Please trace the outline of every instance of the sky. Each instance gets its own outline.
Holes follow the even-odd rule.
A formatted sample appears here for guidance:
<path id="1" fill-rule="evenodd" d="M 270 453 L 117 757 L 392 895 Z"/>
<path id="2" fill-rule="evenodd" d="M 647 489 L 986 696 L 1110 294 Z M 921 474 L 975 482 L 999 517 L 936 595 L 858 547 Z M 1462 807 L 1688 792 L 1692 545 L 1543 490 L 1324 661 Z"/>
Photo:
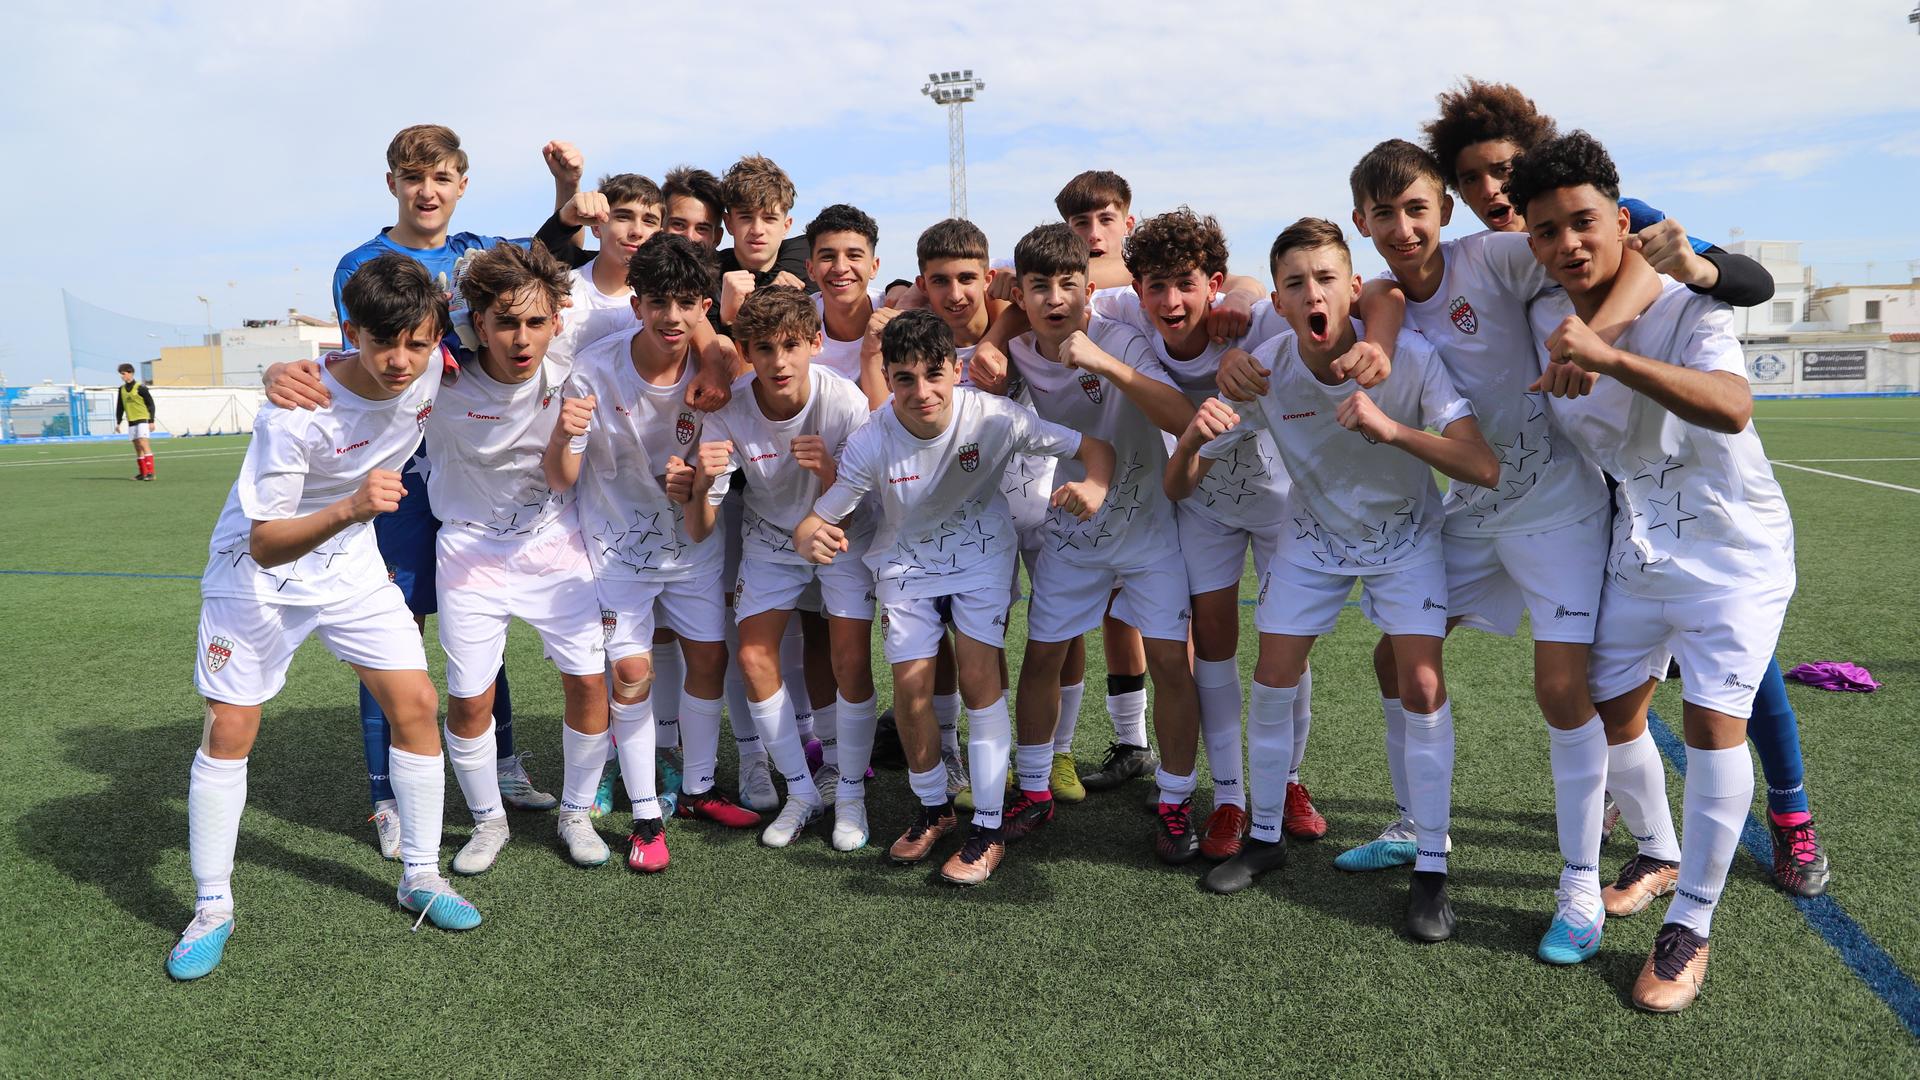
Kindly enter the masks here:
<path id="1" fill-rule="evenodd" d="M 718 172 L 743 153 L 767 153 L 791 173 L 799 192 L 794 231 L 827 203 L 854 202 L 880 222 L 881 278 L 912 275 L 914 237 L 948 212 L 946 115 L 918 92 L 930 71 L 972 67 L 987 87 L 966 113 L 969 209 L 1002 257 L 1026 229 L 1055 218 L 1051 196 L 1077 171 L 1107 167 L 1130 179 L 1139 216 L 1185 204 L 1223 221 L 1237 272 L 1267 280 L 1261 256 L 1277 231 L 1305 214 L 1348 222 L 1347 170 L 1377 140 L 1418 136 L 1439 92 L 1464 75 L 1517 84 L 1565 128 L 1589 129 L 1615 156 L 1626 191 L 1661 207 L 1698 237 L 1799 240 L 1821 284 L 1920 278 L 1920 37 L 1905 19 L 1915 0 L 1831 0 L 1825 3 L 1619 1 L 1584 11 L 1527 0 L 1457 2 L 1423 16 L 1413 4 L 977 2 L 922 12 L 898 3 L 719 5 L 706 23 L 640 16 L 660 5 L 494 2 L 435 7 L 356 0 L 287 4 L 38 2 L 10 17 L 10 62 L 0 69 L 0 205 L 21 249 L 0 273 L 0 372 L 9 385 L 69 379 L 69 340 L 60 292 L 126 315 L 190 327 L 329 310 L 328 280 L 340 256 L 395 220 L 383 179 L 386 142 L 409 123 L 442 122 L 458 131 L 473 163 L 454 229 L 529 236 L 553 207 L 541 145 L 561 137 L 583 149 L 588 176 L 698 164 Z M 82 382 L 109 382 L 111 364 L 81 357 Z M 1479 228 L 1462 206 L 1449 233 Z M 1358 248 L 1357 268 L 1378 269 L 1378 256 Z"/>

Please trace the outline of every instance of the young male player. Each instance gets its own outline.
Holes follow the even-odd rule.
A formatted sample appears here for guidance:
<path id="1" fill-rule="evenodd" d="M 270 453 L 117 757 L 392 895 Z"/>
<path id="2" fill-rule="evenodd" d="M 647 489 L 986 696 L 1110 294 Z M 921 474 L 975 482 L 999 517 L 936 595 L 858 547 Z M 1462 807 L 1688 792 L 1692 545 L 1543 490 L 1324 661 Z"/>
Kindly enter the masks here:
<path id="1" fill-rule="evenodd" d="M 1268 565 L 1281 528 L 1288 484 L 1270 436 L 1263 435 L 1235 446 L 1226 465 L 1203 478 L 1197 495 L 1174 504 L 1180 549 L 1192 597 L 1193 667 L 1201 728 L 1214 787 L 1214 804 L 1199 844 L 1202 856 L 1220 861 L 1238 852 L 1247 828 L 1241 728 L 1242 687 L 1236 658 L 1240 625 L 1239 588 L 1250 546 L 1258 569 Z M 1121 250 L 1132 279 L 1131 289 L 1096 292 L 1094 313 L 1129 323 L 1146 334 L 1162 367 L 1195 407 L 1214 395 L 1219 358 L 1230 348 L 1250 349 L 1285 329 L 1285 321 L 1265 299 L 1252 306 L 1249 332 L 1221 343 L 1212 339 L 1206 322 L 1226 283 L 1228 244 L 1219 223 L 1183 207 L 1148 219 L 1126 236 Z M 1294 725 L 1295 755 L 1289 775 L 1284 828 L 1299 839 L 1317 839 L 1327 828 L 1298 777 L 1311 717 L 1310 670 L 1302 679 Z"/>
<path id="2" fill-rule="evenodd" d="M 438 633 L 447 656 L 448 712 L 446 726 L 447 753 L 475 823 L 473 835 L 452 862 L 455 873 L 474 874 L 490 869 L 510 836 L 493 761 L 492 679 L 503 658 L 509 620 L 517 616 L 538 631 L 546 654 L 560 670 L 565 706 L 563 741 L 565 776 L 557 823 L 559 835 L 576 865 L 604 865 L 610 853 L 588 817 L 608 751 L 604 645 L 592 571 L 569 496 L 548 489 L 541 462 L 561 409 L 560 389 L 572 369 L 571 355 L 551 355 L 550 346 L 562 333 L 562 308 L 571 283 L 568 271 L 538 246 L 530 250 L 508 243 L 488 249 L 467 263 L 459 280 L 475 351 L 459 350 L 461 374 L 445 383 L 429 426 L 438 462 L 427 483 L 432 509 L 442 525 L 437 538 Z"/>
<path id="3" fill-rule="evenodd" d="M 1516 158 L 1555 135 L 1555 125 L 1516 87 L 1470 79 L 1438 96 L 1439 115 L 1424 127 L 1428 146 L 1437 157 L 1447 181 L 1488 229 L 1525 232 L 1525 220 L 1504 189 Z M 1802 897 L 1825 893 L 1831 872 L 1811 817 L 1797 723 L 1777 660 L 1770 662 L 1760 683 L 1748 729 L 1767 781 L 1768 822 L 1773 842 L 1772 876 L 1779 887 Z M 1680 224 L 1636 200 L 1624 199 L 1633 216 L 1629 248 L 1639 250 L 1657 271 L 1734 307 L 1747 307 L 1766 302 L 1775 292 L 1771 274 L 1753 260 L 1688 236 Z M 1629 827 L 1646 836 L 1644 823 L 1629 822 Z"/>
<path id="4" fill-rule="evenodd" d="M 686 670 L 679 710 L 685 766 L 679 813 L 735 826 L 748 821 L 713 785 L 725 660 L 721 539 L 694 540 L 687 532 L 679 504 L 667 495 L 667 478 L 695 448 L 702 416 L 683 402 L 693 374 L 693 331 L 705 319 L 715 281 L 711 254 L 679 236 L 663 233 L 651 239 L 632 256 L 628 279 L 639 324 L 582 349 L 565 390 L 567 400 L 544 459 L 549 487 L 560 493 L 579 487 L 577 509 L 594 567 L 613 680 L 612 719 L 621 772 L 634 812 L 628 866 L 646 873 L 665 869 L 669 861 L 657 788 L 650 656 L 656 619 L 679 638 Z"/>
<path id="5" fill-rule="evenodd" d="M 580 193 L 557 214 L 565 221 L 587 224 L 600 245 L 596 254 L 571 272 L 568 309 L 549 355 L 570 360 L 579 348 L 632 324 L 631 292 L 625 277 L 634 252 L 663 227 L 664 201 L 659 188 L 651 179 L 638 174 L 624 173 L 602 177 L 595 191 Z"/>
<path id="6" fill-rule="evenodd" d="M 344 296 L 344 285 L 360 265 L 382 254 L 402 254 L 419 262 L 446 296 L 457 292 L 457 263 L 464 256 L 504 242 L 502 237 L 450 232 L 450 218 L 467 188 L 468 158 L 455 132 L 441 125 L 413 125 L 395 134 L 386 151 L 386 186 L 397 202 L 397 222 L 341 258 L 334 280 L 335 311 L 343 327 L 354 315 Z M 426 489 L 429 461 L 424 445 L 403 471 L 408 494 L 397 511 L 375 518 L 374 532 L 388 570 L 420 624 L 435 611 L 435 539 L 439 523 L 432 516 Z M 393 793 L 387 778 L 388 723 L 375 696 L 361 686 L 360 718 L 374 812 L 372 816 L 383 855 L 395 858 L 400 840 Z M 558 800 L 534 787 L 514 746 L 511 698 L 504 667 L 496 675 L 494 699 L 497 770 L 504 799 L 517 809 L 550 810 Z"/>
<path id="7" fill-rule="evenodd" d="M 138 382 L 133 364 L 121 363 L 117 369 L 123 384 L 115 398 L 115 432 L 119 431 L 123 423 L 130 427 L 131 439 L 136 457 L 136 481 L 152 481 L 155 477 L 151 441 L 152 426 L 157 414 L 153 398 L 147 386 Z"/>
<path id="8" fill-rule="evenodd" d="M 879 304 L 870 287 L 879 266 L 877 250 L 878 226 L 870 216 L 848 204 L 836 204 L 823 209 L 807 226 L 803 238 L 809 250 L 807 274 L 817 291 L 813 300 L 822 324 L 822 348 L 813 363 L 855 384 L 864 394 L 871 408 L 878 408 L 887 396 L 877 350 L 867 349 Z"/>
<path id="9" fill-rule="evenodd" d="M 1263 428 L 1271 434 L 1294 484 L 1278 553 L 1263 576 L 1256 621 L 1262 636 L 1250 711 L 1253 811 L 1250 836 L 1242 851 L 1207 874 L 1205 887 L 1225 894 L 1249 887 L 1258 875 L 1285 864 L 1285 840 L 1280 821 L 1298 681 L 1315 638 L 1330 631 L 1356 578 L 1362 582 L 1362 611 L 1392 638 L 1410 727 L 1406 762 L 1419 846 L 1405 923 L 1409 936 L 1428 942 L 1449 938 L 1455 926 L 1445 887 L 1453 737 L 1441 659 L 1448 603 L 1440 540 L 1440 499 L 1431 475 L 1436 469 L 1458 481 L 1487 485 L 1496 482 L 1500 465 L 1430 347 L 1418 335 L 1402 332 L 1390 375 L 1372 390 L 1360 390 L 1331 369 L 1358 334 L 1348 315 L 1361 287 L 1339 227 L 1321 219 L 1302 219 L 1279 234 L 1271 250 L 1276 304 L 1291 329 L 1256 350 L 1273 377 L 1268 392 L 1238 416 L 1222 402 L 1211 402 L 1181 438 L 1167 472 L 1168 494 L 1184 498 L 1231 445 Z"/>
<path id="10" fill-rule="evenodd" d="M 1054 807 L 1049 785 L 1062 670 L 1070 641 L 1098 627 L 1106 612 L 1140 632 L 1154 685 L 1159 756 L 1155 851 L 1166 864 L 1186 863 L 1197 853 L 1197 838 L 1190 819 L 1198 723 L 1193 677 L 1187 658 L 1189 596 L 1171 509 L 1155 481 L 1166 469 L 1166 433 L 1184 430 L 1194 410 L 1154 356 L 1145 336 L 1127 324 L 1091 316 L 1088 245 L 1064 223 L 1032 229 L 1014 249 L 1018 300 L 1032 328 L 1009 343 L 1013 367 L 1030 391 L 1034 410 L 1041 418 L 1112 442 L 1117 460 L 1112 497 L 1091 520 L 1075 523 L 1057 511 L 1046 520 L 1045 543 L 1033 570 L 1027 646 L 1020 676 L 1016 768 L 1019 792 L 1007 812 L 1009 838 L 1019 839 L 1052 819 Z M 999 802 L 1000 792 L 984 792 L 975 784 L 975 807 Z"/>
<path id="11" fill-rule="evenodd" d="M 1071 457 L 1085 465 L 1086 479 L 1060 485 L 1051 500 L 1063 513 L 1090 519 L 1105 498 L 1113 467 L 1113 449 L 1102 440 L 1047 423 L 1021 407 L 990 395 L 956 387 L 957 363 L 950 330 L 934 313 L 915 309 L 892 320 L 881 334 L 892 403 L 854 433 L 838 461 L 834 482 L 794 532 L 795 546 L 816 563 L 828 564 L 851 546 L 841 525 L 871 492 L 879 498 L 880 518 L 866 556 L 886 618 L 884 652 L 893 669 L 896 713 L 920 813 L 888 853 L 900 865 L 922 861 L 956 822 L 931 710 L 933 659 L 944 621 L 953 623 L 960 690 L 967 707 L 976 807 L 973 832 L 940 871 L 947 881 L 968 885 L 984 882 L 1005 858 L 1000 806 L 1011 733 L 999 662 L 1006 626 L 1007 586 L 1016 552 L 1000 480 L 1012 453 Z"/>
<path id="12" fill-rule="evenodd" d="M 206 721 L 188 792 L 189 849 L 196 889 L 195 914 L 165 962 L 169 975 L 182 981 L 202 977 L 217 967 L 234 927 L 233 863 L 247 786 L 247 761 L 260 724 L 262 704 L 278 694 L 297 646 L 316 633 L 334 654 L 352 666 L 392 718 L 391 778 L 402 828 L 400 906 L 446 930 L 477 927 L 480 914 L 440 876 L 438 862 L 444 792 L 444 770 L 435 723 L 438 701 L 419 636 L 397 587 L 389 582 L 367 522 L 396 508 L 403 492 L 398 470 L 414 452 L 440 384 L 439 339 L 447 324 L 446 302 L 421 265 L 401 255 L 370 259 L 348 282 L 344 291 L 358 320 L 342 327 L 346 340 L 360 351 L 328 357 L 323 376 L 333 393 L 333 404 L 315 411 L 263 407 L 238 478 L 214 528 L 204 575 L 196 685 L 206 702 Z"/>
<path id="13" fill-rule="evenodd" d="M 1490 487 L 1456 482 L 1446 493 L 1443 549 L 1448 591 L 1447 632 L 1462 624 L 1511 637 L 1523 608 L 1531 613 L 1536 698 L 1548 725 L 1562 861 L 1556 913 L 1538 951 L 1550 963 L 1573 963 L 1589 958 L 1600 944 L 1595 922 L 1602 905 L 1598 869 L 1606 759 L 1605 734 L 1585 687 L 1608 524 L 1605 489 L 1598 470 L 1578 454 L 1555 453 L 1526 316 L 1528 302 L 1550 284 L 1520 236 L 1489 232 L 1443 242 L 1438 235 L 1452 213 L 1437 162 L 1424 149 L 1397 138 L 1378 144 L 1352 169 L 1353 221 L 1387 263 L 1388 275 L 1367 287 L 1403 296 L 1406 322 L 1430 343 L 1501 461 L 1500 481 Z M 1374 652 L 1387 733 L 1389 772 L 1401 816 L 1377 838 L 1336 858 L 1341 869 L 1370 870 L 1414 862 L 1416 842 L 1407 799 L 1406 722 L 1391 642 L 1384 636 Z M 1658 292 L 1658 277 L 1635 255 L 1595 324 L 1616 335 Z"/>
<path id="14" fill-rule="evenodd" d="M 718 253 L 721 284 L 715 310 L 718 328 L 730 326 L 740 304 L 753 289 L 772 284 L 784 284 L 811 292 L 805 265 L 809 258 L 808 245 L 803 237 L 788 238 L 796 194 L 792 181 L 778 165 L 762 155 L 749 155 L 735 162 L 720 180 L 724 224 L 735 245 Z"/>
<path id="15" fill-rule="evenodd" d="M 1603 146 L 1582 131 L 1533 147 L 1516 165 L 1508 189 L 1515 208 L 1525 216 L 1534 256 L 1563 290 L 1537 299 L 1529 314 L 1548 361 L 1542 382 L 1557 386 L 1598 376 L 1587 396 L 1549 399 L 1558 431 L 1616 481 L 1614 526 L 1590 672 L 1593 695 L 1615 743 L 1607 782 L 1627 814 L 1648 821 L 1678 864 L 1675 897 L 1633 990 L 1633 1004 L 1648 1011 L 1680 1011 L 1696 999 L 1706 974 L 1712 918 L 1752 800 L 1754 777 L 1744 732 L 1758 683 L 1770 659 L 1795 583 L 1792 519 L 1751 421 L 1752 398 L 1728 306 L 1674 284 L 1609 347 L 1590 328 L 1599 304 L 1617 285 L 1631 214 L 1619 204 L 1618 175 Z M 1685 746 L 1684 850 L 1673 845 L 1663 765 L 1645 728 L 1649 703 L 1672 658 L 1681 671 Z"/>
<path id="16" fill-rule="evenodd" d="M 736 470 L 744 477 L 743 554 L 733 605 L 741 639 L 739 653 L 757 729 L 774 733 L 768 745 L 784 772 L 805 766 L 789 694 L 806 693 L 805 686 L 783 687 L 779 652 L 789 619 L 814 592 L 831 638 L 834 726 L 821 725 L 828 757 L 819 779 L 838 778 L 835 788 L 807 801 L 806 784 L 789 781 L 788 801 L 761 838 L 768 846 L 787 846 L 832 797 L 835 817 L 832 840 L 836 850 L 854 851 L 868 841 L 864 780 L 871 751 L 875 719 L 870 644 L 874 597 L 873 574 L 862 562 L 873 523 L 863 512 L 844 530 L 850 548 L 826 566 L 815 567 L 794 547 L 793 532 L 835 477 L 835 459 L 870 412 L 866 397 L 852 382 L 810 362 L 821 347 L 821 322 L 811 299 L 798 290 L 778 285 L 756 290 L 744 302 L 733 326 L 735 340 L 755 370 L 752 378 L 728 405 L 708 418 L 692 475 L 687 514 L 688 533 L 698 541 L 711 532 Z"/>

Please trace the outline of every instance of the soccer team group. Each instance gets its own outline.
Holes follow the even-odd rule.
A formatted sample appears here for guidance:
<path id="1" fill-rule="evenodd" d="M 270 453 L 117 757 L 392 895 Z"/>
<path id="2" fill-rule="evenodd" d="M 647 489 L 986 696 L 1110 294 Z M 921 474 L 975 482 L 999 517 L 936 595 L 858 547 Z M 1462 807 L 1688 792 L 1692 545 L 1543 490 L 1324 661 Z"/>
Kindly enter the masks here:
<path id="1" fill-rule="evenodd" d="M 1608 153 L 1584 131 L 1563 135 L 1514 87 L 1469 80 L 1441 95 L 1424 143 L 1383 141 L 1351 170 L 1352 223 L 1390 269 L 1363 283 L 1338 224 L 1302 217 L 1271 244 L 1271 285 L 1230 274 L 1221 225 L 1184 207 L 1135 223 L 1125 180 L 1100 170 L 1073 177 L 1055 200 L 1062 221 L 1034 228 L 998 263 L 978 226 L 949 218 L 919 235 L 916 276 L 882 284 L 874 219 L 851 205 L 830 205 L 791 238 L 792 181 L 764 156 L 726 170 L 610 175 L 586 191 L 575 147 L 547 145 L 558 207 L 531 242 L 448 231 L 469 162 L 446 127 L 408 127 L 386 152 L 398 222 L 342 259 L 334 290 L 347 351 L 267 372 L 269 398 L 209 544 L 195 677 L 207 718 L 188 793 L 196 913 L 166 963 L 179 980 L 213 971 L 234 928 L 233 861 L 254 735 L 298 645 L 312 634 L 357 671 L 375 824 L 383 853 L 402 861 L 399 906 L 445 930 L 482 921 L 442 875 L 443 738 L 420 626 L 436 610 L 446 664 L 445 752 L 475 825 L 452 871 L 485 873 L 510 838 L 506 807 L 556 810 L 559 844 L 582 867 L 611 857 L 594 824 L 623 785 L 633 813 L 628 866 L 649 873 L 668 867 L 666 817 L 753 829 L 778 849 L 827 817 L 834 850 L 863 848 L 876 733 L 898 741 L 918 809 L 884 853 L 896 865 L 922 863 L 972 814 L 939 876 L 976 886 L 1064 803 L 1150 777 L 1155 855 L 1167 865 L 1210 860 L 1203 887 L 1229 894 L 1284 866 L 1287 843 L 1327 831 L 1299 777 L 1311 719 L 1309 652 L 1353 591 L 1382 636 L 1374 655 L 1397 820 L 1335 865 L 1360 872 L 1412 864 L 1404 930 L 1423 942 L 1453 935 L 1447 880 L 1454 731 L 1441 657 L 1456 625 L 1513 635 L 1528 612 L 1564 863 L 1539 958 L 1570 965 L 1594 955 L 1605 924 L 1673 894 L 1632 998 L 1649 1011 L 1686 1008 L 1704 981 L 1711 921 L 1754 791 L 1748 735 L 1764 762 L 1780 887 L 1814 896 L 1829 876 L 1806 803 L 1795 725 L 1772 654 L 1795 580 L 1791 519 L 1760 445 L 1730 307 L 1767 299 L 1771 278 L 1622 194 Z M 503 650 L 512 617 L 536 629 L 565 691 L 559 798 L 537 791 L 514 747 Z M 1671 663 L 1682 680 L 1687 763 L 1681 848 L 1646 712 Z M 1079 776 L 1069 749 L 1082 708 L 1085 635 L 1101 628 L 1113 742 L 1099 770 Z M 1253 684 L 1240 685 L 1239 588 L 1250 549 L 1259 575 Z M 1002 648 L 1025 564 L 1028 642 L 1013 687 Z M 1639 848 L 1604 886 L 1599 849 L 1617 814 Z M 878 718 L 870 642 L 877 609 L 894 708 Z M 738 792 L 714 784 L 723 716 L 739 753 Z M 1487 229 L 1443 242 L 1453 191 Z M 1214 785 L 1210 813 L 1193 807 L 1201 747 Z"/>

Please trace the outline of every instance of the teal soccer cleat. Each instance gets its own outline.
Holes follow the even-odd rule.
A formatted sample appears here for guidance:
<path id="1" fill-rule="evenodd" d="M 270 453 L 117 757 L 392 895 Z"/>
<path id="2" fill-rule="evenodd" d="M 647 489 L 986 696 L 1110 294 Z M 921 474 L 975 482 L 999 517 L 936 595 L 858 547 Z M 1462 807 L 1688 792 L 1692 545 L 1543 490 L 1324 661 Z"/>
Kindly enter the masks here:
<path id="1" fill-rule="evenodd" d="M 1563 901 L 1537 949 L 1539 959 L 1549 964 L 1570 965 L 1584 962 L 1596 953 L 1601 943 L 1605 918 L 1603 908 L 1587 922 Z"/>
<path id="2" fill-rule="evenodd" d="M 435 871 L 408 877 L 402 881 L 397 894 L 398 903 L 405 910 L 419 915 L 414 925 L 416 932 L 423 921 L 430 921 L 438 928 L 451 931 L 468 930 L 481 925 L 482 917 L 475 907 L 457 893 L 446 879 Z"/>
<path id="3" fill-rule="evenodd" d="M 231 909 L 201 909 L 196 912 L 193 919 L 169 954 L 166 964 L 167 975 L 178 981 L 191 981 L 211 973 L 221 961 L 225 946 L 234 928 L 234 915 Z"/>

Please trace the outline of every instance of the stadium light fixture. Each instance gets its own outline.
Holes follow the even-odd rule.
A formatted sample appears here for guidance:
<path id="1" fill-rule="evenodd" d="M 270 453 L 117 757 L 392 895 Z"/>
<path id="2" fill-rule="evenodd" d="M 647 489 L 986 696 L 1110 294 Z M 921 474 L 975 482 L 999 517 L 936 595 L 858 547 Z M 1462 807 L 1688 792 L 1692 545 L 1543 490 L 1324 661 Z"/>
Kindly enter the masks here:
<path id="1" fill-rule="evenodd" d="M 984 82 L 976 78 L 972 69 L 931 73 L 920 91 L 937 105 L 946 107 L 949 119 L 949 152 L 950 216 L 963 219 L 967 215 L 965 147 L 963 107 L 975 100 L 977 94 L 985 89 Z"/>

